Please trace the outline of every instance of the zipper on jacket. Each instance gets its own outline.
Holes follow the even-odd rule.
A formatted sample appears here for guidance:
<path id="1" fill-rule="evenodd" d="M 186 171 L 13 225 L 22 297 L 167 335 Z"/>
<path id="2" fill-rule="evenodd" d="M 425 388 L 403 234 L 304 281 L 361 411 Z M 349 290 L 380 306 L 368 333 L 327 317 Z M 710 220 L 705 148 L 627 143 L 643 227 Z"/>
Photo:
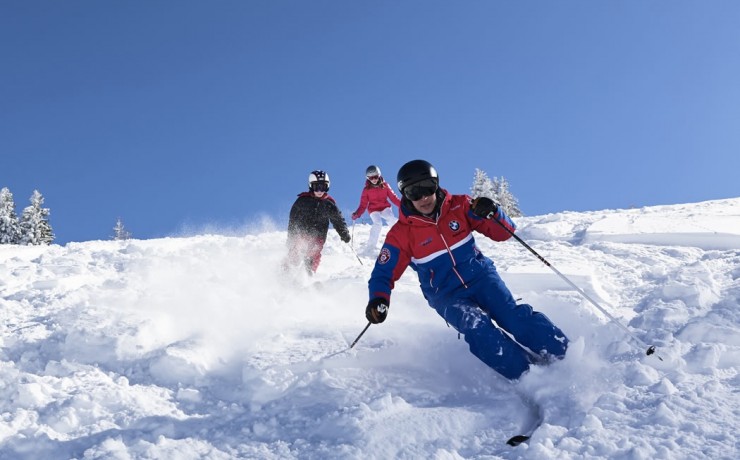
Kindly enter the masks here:
<path id="1" fill-rule="evenodd" d="M 440 236 L 441 240 L 442 240 L 451 259 L 452 263 L 452 269 L 460 281 L 463 286 L 467 289 L 468 287 L 464 280 L 457 270 L 456 267 L 456 262 L 453 254 L 441 231 L 439 230 L 438 221 L 435 221 L 435 225 Z"/>
<path id="2" fill-rule="evenodd" d="M 409 219 L 413 219 L 418 220 L 423 223 L 433 223 L 440 237 L 443 242 L 452 262 L 452 269 L 455 274 L 458 278 L 463 286 L 467 289 L 468 287 L 464 280 L 457 270 L 456 267 L 456 262 L 451 250 L 443 235 L 438 226 L 438 221 L 441 216 L 441 209 L 437 216 L 430 222 L 430 218 L 426 218 L 421 216 L 408 216 Z M 429 269 L 431 274 L 429 281 L 430 287 L 434 287 L 433 284 L 433 270 Z"/>

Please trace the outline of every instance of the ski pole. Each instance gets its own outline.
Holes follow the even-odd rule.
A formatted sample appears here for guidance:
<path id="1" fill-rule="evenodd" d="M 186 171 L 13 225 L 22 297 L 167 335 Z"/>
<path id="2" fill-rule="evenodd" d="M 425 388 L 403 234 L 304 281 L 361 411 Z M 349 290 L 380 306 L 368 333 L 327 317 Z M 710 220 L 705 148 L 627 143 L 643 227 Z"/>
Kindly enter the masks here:
<path id="1" fill-rule="evenodd" d="M 600 305 L 584 291 L 553 266 L 530 246 L 500 221 L 494 217 L 492 213 L 489 217 L 501 226 L 508 233 L 513 237 L 562 279 L 604 314 L 613 322 L 625 331 L 627 335 L 643 347 L 647 347 L 646 351 L 646 355 L 650 355 L 654 354 L 656 350 L 654 345 L 649 345 L 635 335 L 625 326 Z M 660 355 L 656 354 L 657 359 L 664 361 Z"/>
<path id="2" fill-rule="evenodd" d="M 353 219 L 351 234 L 350 248 L 355 255 L 360 264 L 364 266 L 364 265 L 360 258 L 354 249 L 353 245 L 354 241 L 354 232 L 355 222 Z"/>
<path id="3" fill-rule="evenodd" d="M 351 249 L 354 254 L 359 262 L 360 264 L 364 266 L 364 265 L 358 254 L 357 254 L 352 246 L 351 245 Z"/>
<path id="4" fill-rule="evenodd" d="M 354 239 L 354 235 L 355 221 L 353 218 L 352 224 L 351 235 L 351 240 L 350 245 L 353 249 Z"/>
<path id="5" fill-rule="evenodd" d="M 360 339 L 364 334 L 370 326 L 371 324 L 369 321 L 368 323 L 365 327 L 357 337 L 352 343 L 349 348 L 353 348 L 355 345 Z"/>

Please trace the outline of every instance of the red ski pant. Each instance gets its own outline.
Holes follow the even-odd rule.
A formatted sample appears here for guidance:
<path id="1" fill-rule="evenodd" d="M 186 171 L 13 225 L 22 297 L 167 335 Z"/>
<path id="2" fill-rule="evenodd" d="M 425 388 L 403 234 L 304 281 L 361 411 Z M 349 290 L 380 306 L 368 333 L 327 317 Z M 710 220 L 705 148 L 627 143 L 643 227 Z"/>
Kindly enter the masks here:
<path id="1" fill-rule="evenodd" d="M 315 273 L 320 263 L 321 257 L 321 252 L 325 243 L 325 239 L 316 237 L 301 236 L 291 239 L 288 243 L 288 252 L 286 261 L 287 265 L 291 267 L 303 263 L 308 272 Z"/>

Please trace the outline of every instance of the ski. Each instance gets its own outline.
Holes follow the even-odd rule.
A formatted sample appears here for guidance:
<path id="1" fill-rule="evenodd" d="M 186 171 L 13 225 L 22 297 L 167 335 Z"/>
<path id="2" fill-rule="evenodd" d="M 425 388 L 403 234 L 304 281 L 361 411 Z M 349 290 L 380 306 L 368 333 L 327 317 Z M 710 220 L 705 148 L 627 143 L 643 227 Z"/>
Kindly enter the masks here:
<path id="1" fill-rule="evenodd" d="M 519 393 L 519 394 L 522 399 L 529 407 L 531 412 L 536 414 L 536 416 L 528 429 L 524 433 L 513 436 L 506 441 L 506 444 L 510 446 L 517 446 L 529 440 L 534 433 L 542 424 L 544 420 L 544 414 L 542 409 L 539 405 L 523 394 Z"/>
<path id="2" fill-rule="evenodd" d="M 511 446 L 517 446 L 520 444 L 529 440 L 531 436 L 529 435 L 516 435 L 512 437 L 505 443 Z"/>

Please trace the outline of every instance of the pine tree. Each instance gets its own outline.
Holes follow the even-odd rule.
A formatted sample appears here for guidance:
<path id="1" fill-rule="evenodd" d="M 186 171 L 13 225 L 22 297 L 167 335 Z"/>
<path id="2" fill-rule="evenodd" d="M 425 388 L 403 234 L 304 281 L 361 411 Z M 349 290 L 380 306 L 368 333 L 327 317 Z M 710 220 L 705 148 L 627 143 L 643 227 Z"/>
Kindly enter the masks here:
<path id="1" fill-rule="evenodd" d="M 20 244 L 31 245 L 37 245 L 50 244 L 54 239 L 52 228 L 48 221 L 50 210 L 42 207 L 44 199 L 41 193 L 36 190 L 34 190 L 30 199 L 31 205 L 26 207 L 23 211 L 20 221 L 21 236 L 20 240 Z"/>
<path id="2" fill-rule="evenodd" d="M 499 200 L 499 204 L 510 217 L 520 217 L 524 215 L 519 208 L 518 201 L 516 197 L 511 193 L 508 182 L 502 175 L 501 178 L 496 180 L 496 193 Z"/>
<path id="3" fill-rule="evenodd" d="M 498 203 L 500 202 L 499 197 L 499 193 L 501 188 L 500 183 L 500 181 L 498 177 L 494 177 L 491 181 L 491 185 L 492 193 L 495 198 L 492 199 Z"/>
<path id="4" fill-rule="evenodd" d="M 484 171 L 476 168 L 474 176 L 474 180 L 471 189 L 471 196 L 474 198 L 482 196 L 490 198 L 500 205 L 509 217 L 520 217 L 524 215 L 519 208 L 518 201 L 510 191 L 509 184 L 507 180 L 503 177 L 490 179 Z"/>
<path id="5" fill-rule="evenodd" d="M 130 239 L 132 236 L 132 234 L 126 230 L 120 217 L 119 217 L 114 228 L 114 232 L 113 239 L 117 241 L 124 241 Z"/>
<path id="6" fill-rule="evenodd" d="M 19 244 L 21 232 L 19 221 L 15 209 L 15 205 L 13 195 L 7 187 L 0 189 L 0 244 Z"/>
<path id="7" fill-rule="evenodd" d="M 493 185 L 493 183 L 484 171 L 476 168 L 474 176 L 474 180 L 471 189 L 471 196 L 475 198 L 483 196 L 493 199 L 494 201 L 498 201 Z"/>

